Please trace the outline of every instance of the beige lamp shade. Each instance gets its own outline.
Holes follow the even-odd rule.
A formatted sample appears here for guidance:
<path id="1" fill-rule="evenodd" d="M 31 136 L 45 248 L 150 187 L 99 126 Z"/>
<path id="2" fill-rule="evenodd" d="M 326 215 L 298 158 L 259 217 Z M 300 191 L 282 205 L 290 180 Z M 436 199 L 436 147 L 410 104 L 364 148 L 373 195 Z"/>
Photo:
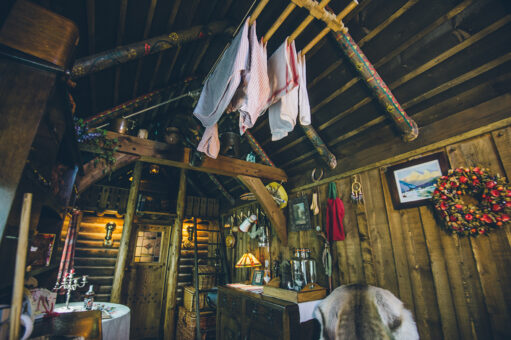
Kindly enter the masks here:
<path id="1" fill-rule="evenodd" d="M 245 253 L 239 260 L 234 267 L 239 268 L 249 268 L 262 266 L 259 260 L 251 253 Z"/>

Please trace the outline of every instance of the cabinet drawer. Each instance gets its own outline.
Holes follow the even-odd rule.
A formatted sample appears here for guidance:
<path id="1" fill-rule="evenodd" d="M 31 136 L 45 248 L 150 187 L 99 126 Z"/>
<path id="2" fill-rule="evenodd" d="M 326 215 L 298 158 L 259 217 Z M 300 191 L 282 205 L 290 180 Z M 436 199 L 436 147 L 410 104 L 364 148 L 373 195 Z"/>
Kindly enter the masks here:
<path id="1" fill-rule="evenodd" d="M 219 308 L 221 308 L 223 313 L 228 314 L 236 318 L 241 318 L 242 314 L 242 301 L 241 297 L 233 295 L 223 294 L 225 293 L 220 292 L 218 298 Z"/>
<path id="2" fill-rule="evenodd" d="M 260 303 L 254 301 L 248 300 L 246 302 L 246 318 L 259 328 L 264 329 L 269 328 L 273 330 L 277 333 L 280 333 L 282 329 L 282 311 Z"/>

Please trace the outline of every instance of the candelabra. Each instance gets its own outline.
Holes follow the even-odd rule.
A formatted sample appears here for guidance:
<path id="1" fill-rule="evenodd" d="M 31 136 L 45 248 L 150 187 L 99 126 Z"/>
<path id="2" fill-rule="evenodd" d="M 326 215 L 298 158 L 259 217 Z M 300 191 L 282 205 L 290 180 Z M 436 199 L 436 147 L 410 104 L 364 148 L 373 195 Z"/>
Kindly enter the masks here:
<path id="1" fill-rule="evenodd" d="M 72 290 L 73 291 L 77 289 L 75 288 L 83 288 L 87 282 L 87 276 L 85 275 L 82 276 L 82 280 L 81 284 L 78 283 L 79 279 L 80 278 L 74 278 L 74 270 L 73 268 L 70 272 L 65 274 L 60 284 L 57 280 L 54 290 L 66 289 L 66 309 L 69 309 L 69 302 Z"/>

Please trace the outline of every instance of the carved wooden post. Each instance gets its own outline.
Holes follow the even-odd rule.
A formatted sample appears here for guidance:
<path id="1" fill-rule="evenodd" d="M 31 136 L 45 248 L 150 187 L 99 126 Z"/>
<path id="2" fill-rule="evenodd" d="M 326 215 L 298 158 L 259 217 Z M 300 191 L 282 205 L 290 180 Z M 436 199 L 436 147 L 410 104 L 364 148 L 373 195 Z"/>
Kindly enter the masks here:
<path id="1" fill-rule="evenodd" d="M 173 230 L 172 229 L 171 243 L 168 256 L 168 270 L 167 293 L 166 302 L 163 315 L 164 319 L 164 339 L 169 340 L 174 338 L 175 331 L 176 307 L 177 286 L 180 250 L 182 239 L 182 225 L 183 221 L 186 195 L 186 169 L 181 169 L 178 195 L 177 200 L 176 217 Z"/>
<path id="2" fill-rule="evenodd" d="M 166 34 L 125 46 L 123 46 L 79 59 L 74 64 L 71 71 L 71 78 L 76 79 L 121 64 L 138 59 L 151 54 L 157 53 L 184 43 L 201 39 L 226 32 L 227 23 L 223 21 L 219 21 L 203 26 L 195 26 L 183 31 Z"/>
<path id="3" fill-rule="evenodd" d="M 129 242 L 131 234 L 133 219 L 136 207 L 142 168 L 142 162 L 137 162 L 134 167 L 133 178 L 130 189 L 126 212 L 123 225 L 123 229 L 116 263 L 110 301 L 114 303 L 120 303 L 121 297 L 122 283 L 125 271 L 129 246 Z"/>
<path id="4" fill-rule="evenodd" d="M 331 33 L 336 40 L 340 48 L 363 80 L 383 107 L 387 113 L 393 120 L 397 127 L 402 133 L 403 140 L 407 142 L 415 140 L 419 135 L 418 127 L 415 121 L 408 116 L 373 66 L 368 60 L 366 56 L 347 31 L 333 32 Z"/>

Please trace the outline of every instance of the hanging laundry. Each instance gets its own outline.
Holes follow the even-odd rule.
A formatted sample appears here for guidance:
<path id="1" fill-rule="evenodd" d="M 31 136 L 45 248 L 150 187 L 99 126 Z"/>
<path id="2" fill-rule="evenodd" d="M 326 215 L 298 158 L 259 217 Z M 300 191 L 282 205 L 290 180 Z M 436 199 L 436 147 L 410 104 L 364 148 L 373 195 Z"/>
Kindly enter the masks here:
<path id="1" fill-rule="evenodd" d="M 298 85 L 298 75 L 296 51 L 294 41 L 288 45 L 287 40 L 275 51 L 268 61 L 268 74 L 271 90 L 271 95 L 269 99 L 269 104 L 275 103 L 283 96 L 288 93 Z"/>
<path id="2" fill-rule="evenodd" d="M 248 25 L 248 18 L 240 31 L 224 54 L 213 72 L 204 84 L 199 100 L 193 114 L 197 117 L 206 128 L 211 127 L 217 123 L 220 117 L 224 112 L 231 101 L 241 82 L 242 72 L 246 72 L 249 54 Z M 203 150 L 209 150 L 208 157 L 217 158 L 219 148 L 214 145 L 208 148 L 207 143 L 218 143 L 218 128 L 208 130 L 210 131 L 205 141 L 206 133 L 200 143 Z"/>
<path id="3" fill-rule="evenodd" d="M 336 184 L 333 182 L 329 183 L 329 188 L 327 204 L 326 221 L 326 231 L 327 237 L 330 242 L 334 241 L 345 240 L 345 235 L 342 221 L 344 217 L 345 213 L 344 205 L 341 199 L 337 197 L 337 193 Z"/>
<path id="4" fill-rule="evenodd" d="M 216 159 L 219 153 L 220 147 L 220 143 L 218 135 L 218 124 L 214 124 L 214 125 L 207 127 L 204 132 L 201 140 L 198 146 L 197 145 L 197 150 L 204 153 L 209 157 Z"/>
<path id="5" fill-rule="evenodd" d="M 311 122 L 310 107 L 307 90 L 306 79 L 306 62 L 304 56 L 297 56 L 296 63 L 298 86 L 294 88 L 289 92 L 280 98 L 280 100 L 270 106 L 268 111 L 270 127 L 272 136 L 272 141 L 276 141 L 288 136 L 286 135 L 294 129 L 298 116 L 302 125 L 310 125 Z M 288 46 L 294 51 L 294 42 Z"/>
<path id="6" fill-rule="evenodd" d="M 267 102 L 271 92 L 267 67 L 267 53 L 265 44 L 257 40 L 256 27 L 256 22 L 251 26 L 249 35 L 250 49 L 250 67 L 249 72 L 245 74 L 246 79 L 246 90 L 242 92 L 245 95 L 241 102 L 239 109 L 240 117 L 239 123 L 240 129 L 240 134 L 242 134 L 249 128 L 253 127 L 257 119 L 267 107 Z"/>
<path id="7" fill-rule="evenodd" d="M 299 54 L 298 57 L 299 71 L 300 69 L 299 78 L 299 91 L 298 95 L 299 97 L 298 102 L 300 125 L 311 125 L 311 113 L 309 100 L 307 88 L 306 67 L 306 59 L 304 55 Z"/>

